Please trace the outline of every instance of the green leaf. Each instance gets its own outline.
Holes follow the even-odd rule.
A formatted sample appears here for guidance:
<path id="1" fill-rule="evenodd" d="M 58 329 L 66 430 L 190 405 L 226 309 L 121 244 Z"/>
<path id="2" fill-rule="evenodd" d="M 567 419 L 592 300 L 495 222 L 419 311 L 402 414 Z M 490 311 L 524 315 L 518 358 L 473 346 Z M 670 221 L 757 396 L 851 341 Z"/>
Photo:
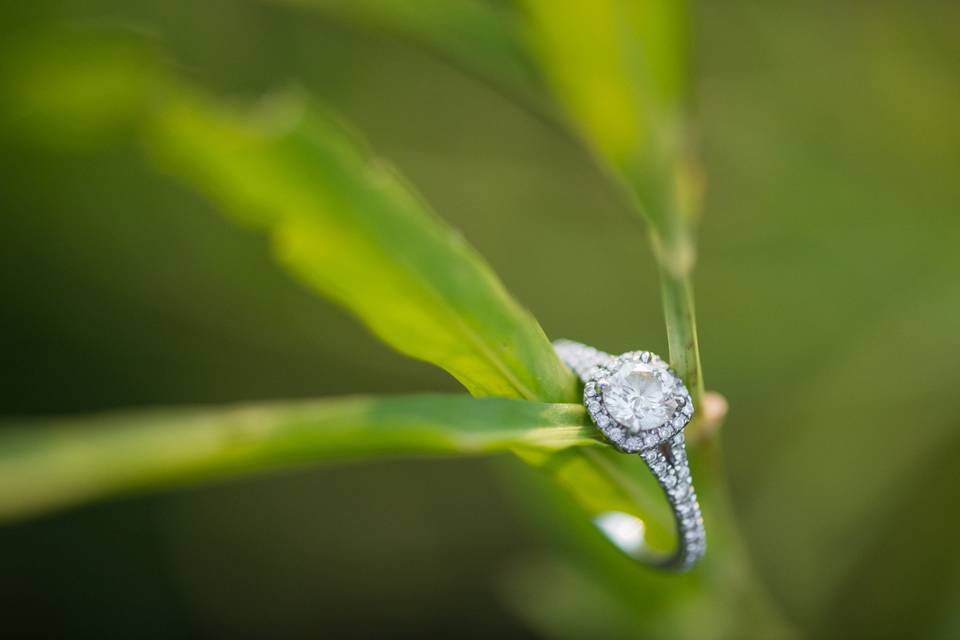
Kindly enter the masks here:
<path id="1" fill-rule="evenodd" d="M 529 15 L 529 44 L 557 101 L 564 107 L 571 121 L 600 159 L 625 181 L 660 234 L 669 232 L 669 216 L 673 210 L 673 164 L 683 156 L 683 121 L 687 93 L 686 4 L 675 0 L 647 0 L 639 3 L 623 0 L 601 0 L 589 3 L 555 3 L 548 0 L 524 0 Z"/>
<path id="2" fill-rule="evenodd" d="M 568 402 L 576 397 L 574 376 L 560 363 L 540 326 L 508 293 L 483 259 L 453 230 L 446 226 L 390 167 L 371 156 L 358 140 L 329 117 L 290 94 L 266 102 L 255 110 L 232 109 L 197 92 L 179 90 L 148 121 L 150 148 L 167 168 L 218 203 L 224 212 L 269 232 L 280 261 L 311 287 L 349 309 L 385 342 L 404 354 L 442 366 L 474 394 Z"/>
<path id="3" fill-rule="evenodd" d="M 0 431 L 0 521 L 112 495 L 218 477 L 325 460 L 341 460 L 403 455 L 469 455 L 513 451 L 553 451 L 566 448 L 599 445 L 581 407 L 492 398 L 476 399 L 463 396 L 426 395 L 379 398 L 361 397 L 216 408 L 141 411 L 6 424 Z"/>

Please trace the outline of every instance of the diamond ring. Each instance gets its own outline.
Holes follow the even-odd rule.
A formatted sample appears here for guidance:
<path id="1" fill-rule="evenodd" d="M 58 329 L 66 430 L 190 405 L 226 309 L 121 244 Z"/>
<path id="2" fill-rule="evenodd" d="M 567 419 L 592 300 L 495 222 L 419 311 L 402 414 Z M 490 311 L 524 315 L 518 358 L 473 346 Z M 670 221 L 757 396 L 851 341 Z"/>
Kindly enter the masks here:
<path id="1" fill-rule="evenodd" d="M 625 453 L 638 453 L 650 468 L 666 495 L 676 521 L 678 545 L 673 555 L 655 556 L 644 546 L 642 522 L 627 513 L 613 512 L 598 515 L 596 523 L 618 547 L 631 556 L 665 569 L 685 571 L 692 567 L 705 553 L 705 535 L 701 512 L 692 483 L 684 442 L 683 430 L 693 416 L 693 403 L 685 385 L 663 360 L 651 352 L 637 351 L 614 356 L 582 344 L 566 340 L 558 340 L 553 345 L 560 358 L 584 382 L 584 403 L 592 420 L 614 447 Z"/>

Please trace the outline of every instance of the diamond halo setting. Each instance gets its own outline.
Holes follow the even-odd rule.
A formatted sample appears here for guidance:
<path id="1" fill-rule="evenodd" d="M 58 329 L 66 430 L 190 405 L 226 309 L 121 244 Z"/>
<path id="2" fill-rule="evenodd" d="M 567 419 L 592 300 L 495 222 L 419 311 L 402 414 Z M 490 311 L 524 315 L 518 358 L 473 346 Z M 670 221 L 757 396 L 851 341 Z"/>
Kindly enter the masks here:
<path id="1" fill-rule="evenodd" d="M 663 569 L 685 571 L 694 566 L 706 551 L 706 537 L 701 511 L 693 485 L 685 447 L 684 429 L 693 415 L 693 405 L 689 392 L 679 378 L 661 358 L 649 352 L 640 351 L 614 356 L 584 344 L 566 340 L 558 340 L 554 344 L 558 356 L 584 382 L 584 403 L 592 420 L 614 447 L 623 452 L 639 454 L 658 481 L 673 511 L 677 527 L 677 547 L 673 553 L 665 555 L 647 548 L 642 538 L 643 524 L 634 514 L 616 511 L 599 514 L 594 521 L 608 538 L 630 557 Z"/>
<path id="2" fill-rule="evenodd" d="M 693 415 L 693 406 L 689 393 L 683 383 L 662 359 L 649 351 L 627 352 L 594 367 L 585 375 L 584 402 L 594 421 L 607 438 L 620 450 L 631 453 L 657 446 L 682 431 Z"/>

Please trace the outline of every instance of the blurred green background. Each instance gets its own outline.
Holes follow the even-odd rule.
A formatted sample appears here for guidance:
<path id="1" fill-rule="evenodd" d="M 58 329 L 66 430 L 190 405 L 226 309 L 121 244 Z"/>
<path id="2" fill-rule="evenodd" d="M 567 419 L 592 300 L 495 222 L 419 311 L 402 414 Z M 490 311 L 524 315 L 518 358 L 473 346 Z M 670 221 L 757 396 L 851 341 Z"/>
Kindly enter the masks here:
<path id="1" fill-rule="evenodd" d="M 784 614 L 802 634 L 815 637 L 960 636 L 960 558 L 955 554 L 960 443 L 956 382 L 960 375 L 960 255 L 954 250 L 960 230 L 959 4 L 907 2 L 703 3 L 694 6 L 697 121 L 709 181 L 695 285 L 706 383 L 731 401 L 723 440 L 736 510 L 759 574 Z M 564 553 L 548 526 L 529 516 L 502 476 L 527 473 L 508 460 L 390 462 L 288 472 L 94 505 L 0 528 L 0 624 L 9 636 L 535 637 L 544 631 L 515 606 L 517 568 Z M 107 408 L 327 395 L 459 389 L 445 373 L 390 352 L 343 312 L 318 299 L 276 267 L 261 236 L 226 222 L 204 200 L 156 173 L 123 141 L 98 150 L 39 148 L 7 134 L 0 141 L 0 330 L 3 364 L 0 409 L 5 416 L 71 414 Z M 666 353 L 655 267 L 641 225 L 574 139 L 488 86 L 406 41 L 291 6 L 250 0 L 110 2 L 64 0 L 2 5 L 0 44 L 40 26 L 66 22 L 119 25 L 143 32 L 166 49 L 186 76 L 220 94 L 254 98 L 275 87 L 297 86 L 345 115 L 485 257 L 552 337 L 568 336 L 617 352 L 640 345 Z M 589 591 L 561 597 L 590 600 Z"/>

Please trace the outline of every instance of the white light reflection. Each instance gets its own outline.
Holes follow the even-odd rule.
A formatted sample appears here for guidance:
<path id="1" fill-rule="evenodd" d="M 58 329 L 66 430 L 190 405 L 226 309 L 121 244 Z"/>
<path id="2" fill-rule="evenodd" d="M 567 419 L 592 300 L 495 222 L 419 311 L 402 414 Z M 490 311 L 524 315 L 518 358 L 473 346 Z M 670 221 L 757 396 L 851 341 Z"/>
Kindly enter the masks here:
<path id="1" fill-rule="evenodd" d="M 629 555 L 635 556 L 644 546 L 645 529 L 643 521 L 629 514 L 623 512 L 613 511 L 600 514 L 594 518 L 594 523 L 608 538 L 614 544 Z"/>

